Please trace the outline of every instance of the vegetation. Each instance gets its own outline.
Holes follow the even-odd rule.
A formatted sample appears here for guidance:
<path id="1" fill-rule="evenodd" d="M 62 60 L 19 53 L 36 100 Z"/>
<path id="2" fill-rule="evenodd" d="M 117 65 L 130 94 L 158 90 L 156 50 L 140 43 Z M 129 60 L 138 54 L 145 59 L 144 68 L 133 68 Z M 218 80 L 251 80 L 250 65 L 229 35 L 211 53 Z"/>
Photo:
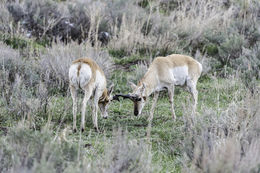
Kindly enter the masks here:
<path id="1" fill-rule="evenodd" d="M 21 0 L 17 1 L 1 0 L 0 5 L 0 162 L 0 172 L 260 172 L 260 111 L 259 107 L 260 79 L 260 3 L 256 0 L 199 0 L 189 1 L 167 0 L 119 0 L 109 1 L 101 0 L 93 1 Z M 192 97 L 181 88 L 176 88 L 174 101 L 177 120 L 172 121 L 169 101 L 166 92 L 161 92 L 152 124 L 147 122 L 151 101 L 144 109 L 142 116 L 136 118 L 133 114 L 133 103 L 128 100 L 115 101 L 110 106 L 108 119 L 98 118 L 100 133 L 94 130 L 91 118 L 91 109 L 88 105 L 86 119 L 86 130 L 82 133 L 72 133 L 72 102 L 68 86 L 68 68 L 72 60 L 85 56 L 93 58 L 104 70 L 109 84 L 115 83 L 114 93 L 130 93 L 129 81 L 136 83 L 144 74 L 152 60 L 157 56 L 164 56 L 172 53 L 188 54 L 203 63 L 203 74 L 198 82 L 199 100 L 198 109 L 195 117 L 191 117 Z"/>

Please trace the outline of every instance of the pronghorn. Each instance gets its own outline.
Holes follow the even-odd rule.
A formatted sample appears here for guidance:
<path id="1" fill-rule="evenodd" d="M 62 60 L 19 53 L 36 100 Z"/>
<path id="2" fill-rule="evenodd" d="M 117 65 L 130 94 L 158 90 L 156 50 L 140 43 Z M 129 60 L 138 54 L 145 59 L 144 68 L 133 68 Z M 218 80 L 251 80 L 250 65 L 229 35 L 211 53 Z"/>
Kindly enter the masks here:
<path id="1" fill-rule="evenodd" d="M 69 74 L 70 90 L 73 102 L 73 131 L 76 132 L 76 125 L 77 103 L 77 91 L 80 87 L 80 89 L 84 90 L 84 96 L 82 104 L 81 117 L 81 130 L 84 131 L 85 127 L 85 115 L 86 105 L 91 96 L 93 97 L 92 108 L 92 118 L 94 126 L 98 132 L 98 127 L 97 118 L 98 106 L 100 109 L 101 113 L 104 118 L 107 118 L 108 115 L 107 110 L 108 106 L 112 99 L 111 94 L 113 90 L 113 84 L 108 90 L 106 87 L 106 78 L 102 69 L 92 60 L 88 58 L 82 58 L 76 60 L 72 62 L 72 64 L 69 69 Z"/>
<path id="2" fill-rule="evenodd" d="M 191 57 L 177 54 L 173 54 L 165 57 L 158 57 L 154 59 L 143 78 L 139 82 L 137 86 L 131 82 L 131 85 L 133 92 L 126 95 L 120 94 L 116 95 L 117 101 L 119 96 L 131 99 L 134 103 L 134 113 L 136 116 L 141 114 L 143 108 L 148 98 L 153 92 L 154 94 L 153 102 L 151 107 L 149 121 L 153 120 L 153 115 L 157 100 L 159 95 L 159 91 L 163 90 L 165 87 L 168 91 L 170 104 L 171 104 L 172 118 L 175 119 L 175 114 L 173 101 L 174 93 L 174 86 L 186 86 L 189 92 L 192 94 L 194 102 L 193 111 L 196 110 L 198 94 L 196 87 L 197 82 L 201 74 L 202 70 L 202 65 L 197 61 Z"/>

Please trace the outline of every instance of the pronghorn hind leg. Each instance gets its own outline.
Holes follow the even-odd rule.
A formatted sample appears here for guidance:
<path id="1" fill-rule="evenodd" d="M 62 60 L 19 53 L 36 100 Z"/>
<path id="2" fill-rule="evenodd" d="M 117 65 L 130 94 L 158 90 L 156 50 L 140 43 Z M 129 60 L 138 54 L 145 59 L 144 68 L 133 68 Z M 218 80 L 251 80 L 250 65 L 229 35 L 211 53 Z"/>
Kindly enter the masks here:
<path id="1" fill-rule="evenodd" d="M 93 99 L 93 107 L 92 105 L 93 110 L 92 115 L 92 119 L 94 126 L 94 127 L 99 133 L 98 124 L 98 120 L 97 122 L 98 118 L 98 103 L 99 99 L 102 94 L 103 93 L 99 91 L 101 90 L 96 89 Z"/>
<path id="2" fill-rule="evenodd" d="M 193 106 L 193 110 L 192 110 L 193 112 L 191 113 L 195 114 L 197 105 L 198 96 L 198 92 L 196 88 L 196 82 L 195 82 L 191 80 L 189 80 L 188 82 L 187 80 L 187 85 L 188 89 L 191 94 L 193 99 L 193 104 L 194 102 Z"/>
<path id="3" fill-rule="evenodd" d="M 171 105 L 172 117 L 174 121 L 176 118 L 174 107 L 174 85 L 171 85 L 168 87 L 169 101 Z"/>
<path id="4" fill-rule="evenodd" d="M 155 93 L 154 91 L 154 96 L 151 109 L 150 111 L 150 115 L 148 119 L 149 122 L 151 122 L 153 118 L 154 110 L 155 109 L 159 94 L 159 93 L 157 90 Z"/>
<path id="5" fill-rule="evenodd" d="M 77 131 L 76 124 L 77 109 L 77 91 L 75 87 L 71 85 L 70 86 L 70 90 L 73 102 L 73 131 L 75 132 Z"/>
<path id="6" fill-rule="evenodd" d="M 84 88 L 84 96 L 82 104 L 81 117 L 81 130 L 84 131 L 85 127 L 85 115 L 86 107 L 88 100 L 89 100 L 92 93 L 92 89 L 91 88 L 93 87 L 87 86 L 85 90 Z"/>

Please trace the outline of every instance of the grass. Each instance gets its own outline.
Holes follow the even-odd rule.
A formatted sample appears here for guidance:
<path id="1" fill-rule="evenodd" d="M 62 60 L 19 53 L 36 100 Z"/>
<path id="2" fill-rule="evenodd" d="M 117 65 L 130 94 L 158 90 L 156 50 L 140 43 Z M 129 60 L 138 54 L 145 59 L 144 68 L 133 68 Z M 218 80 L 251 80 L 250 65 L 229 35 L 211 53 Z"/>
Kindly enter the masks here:
<path id="1" fill-rule="evenodd" d="M 134 55 L 132 56 L 128 56 L 121 58 L 114 58 L 115 65 L 116 64 L 122 65 L 126 65 L 128 66 L 132 64 L 136 64 L 138 62 L 142 61 L 147 60 L 147 58 L 142 56 L 141 57 L 139 56 Z"/>
<path id="2" fill-rule="evenodd" d="M 185 113 L 184 109 L 191 109 L 191 96 L 180 88 L 176 90 L 175 99 L 175 108 L 177 116 L 175 123 L 172 119 L 170 109 L 170 105 L 168 101 L 167 93 L 164 92 L 160 94 L 160 98 L 156 108 L 151 130 L 152 158 L 152 163 L 161 166 L 161 172 L 180 172 L 182 166 L 179 160 L 183 155 L 183 142 L 185 137 L 183 131 L 184 128 L 183 115 Z M 147 120 L 151 103 L 149 102 L 144 109 L 142 116 L 136 118 L 133 114 L 133 105 L 131 101 L 127 100 L 122 100 L 119 102 L 113 102 L 109 108 L 109 119 L 102 119 L 100 116 L 98 121 L 101 133 L 95 132 L 93 127 L 90 108 L 88 107 L 86 118 L 86 130 L 83 134 L 75 133 L 68 133 L 66 137 L 71 144 L 80 142 L 84 147 L 85 157 L 90 158 L 90 159 L 103 154 L 104 150 L 104 139 L 108 138 L 111 139 L 113 138 L 114 129 L 122 128 L 123 130 L 127 131 L 127 137 L 136 139 L 137 140 L 147 140 L 148 121 Z M 199 117 L 202 107 L 207 107 L 216 111 L 226 109 L 229 104 L 234 100 L 239 101 L 243 97 L 245 93 L 238 93 L 235 91 L 243 91 L 242 89 L 243 85 L 238 81 L 233 81 L 230 85 L 226 85 L 231 79 L 202 78 L 198 85 L 199 95 L 198 115 Z M 50 125 L 54 131 L 53 135 L 62 133 L 58 131 L 60 124 L 61 126 L 60 131 L 62 131 L 66 127 L 71 129 L 72 123 L 72 99 L 61 96 L 54 96 L 50 98 L 48 109 L 51 119 Z M 46 117 L 38 118 L 34 117 L 35 128 L 39 130 L 44 129 L 47 119 Z M 1 126 L 13 127 L 13 121 L 8 125 L 7 120 L 6 124 Z M 79 127 L 80 121 L 80 115 L 77 116 L 77 124 Z M 122 72 L 123 76 L 127 76 L 130 72 Z M 116 90 L 123 86 L 117 85 Z M 95 152 L 90 154 L 89 151 Z M 114 73 L 119 73 L 118 71 Z"/>
<path id="3" fill-rule="evenodd" d="M 90 107 L 88 106 L 86 114 L 86 130 L 82 133 L 72 133 L 72 101 L 69 92 L 61 94 L 53 94 L 47 97 L 48 103 L 45 111 L 36 101 L 25 100 L 24 102 L 33 110 L 34 107 L 39 107 L 38 111 L 33 112 L 31 120 L 25 120 L 30 112 L 29 110 L 23 115 L 26 117 L 20 117 L 16 115 L 16 111 L 10 112 L 2 99 L 0 112 L 1 126 L 0 132 L 3 136 L 0 141 L 2 141 L 4 150 L 0 150 L 0 158 L 8 157 L 14 157 L 20 162 L 12 161 L 10 166 L 6 165 L 0 166 L 5 169 L 10 170 L 16 169 L 11 165 L 19 164 L 21 169 L 36 171 L 49 169 L 57 172 L 66 170 L 69 172 L 87 170 L 98 172 L 101 170 L 95 169 L 95 165 L 101 165 L 102 170 L 106 172 L 111 169 L 110 164 L 122 165 L 117 169 L 130 170 L 129 165 L 133 164 L 135 169 L 139 169 L 143 170 L 143 166 L 147 164 L 151 166 L 147 169 L 153 172 L 183 172 L 187 166 L 192 168 L 193 163 L 192 159 L 197 159 L 192 157 L 187 162 L 186 154 L 191 153 L 190 148 L 190 142 L 196 137 L 201 138 L 201 134 L 206 128 L 210 128 L 211 125 L 216 128 L 221 128 L 230 122 L 227 120 L 219 123 L 217 119 L 221 118 L 227 112 L 231 114 L 237 114 L 231 105 L 238 105 L 244 102 L 247 94 L 247 89 L 239 77 L 230 76 L 226 78 L 219 78 L 211 74 L 200 77 L 197 87 L 199 91 L 197 113 L 194 122 L 190 124 L 191 117 L 192 101 L 191 95 L 182 88 L 176 88 L 174 99 L 174 103 L 177 120 L 173 121 L 171 115 L 171 111 L 167 91 L 161 92 L 155 111 L 154 118 L 150 128 L 147 120 L 151 106 L 152 96 L 145 107 L 141 116 L 137 117 L 133 115 L 133 103 L 129 100 L 124 100 L 112 102 L 109 109 L 109 119 L 98 118 L 99 128 L 102 133 L 95 132 L 92 120 Z M 127 70 L 121 69 L 117 69 L 112 72 L 109 83 L 115 83 L 114 93 L 127 93 L 131 91 L 128 81 L 137 82 L 143 74 L 147 67 L 141 63 L 136 65 L 130 65 Z M 46 160 L 41 156 L 47 154 L 52 151 L 46 150 L 40 150 L 34 147 L 30 148 L 24 152 L 26 161 L 33 160 L 38 157 L 38 161 L 31 161 L 25 165 L 19 163 L 23 161 L 22 153 L 18 150 L 23 150 L 24 145 L 38 145 L 38 143 L 44 147 L 54 147 L 58 155 L 52 156 L 54 160 L 54 164 L 50 164 L 50 160 Z M 27 141 L 18 141 L 16 146 L 12 141 L 8 141 L 7 138 L 16 138 L 11 134 L 13 133 L 20 138 L 30 139 L 27 144 L 23 143 Z M 133 161 L 142 157 L 146 157 L 151 158 L 144 161 L 139 165 L 136 165 Z M 140 156 L 132 153 L 136 149 L 141 150 Z M 79 130 L 80 118 L 80 113 L 78 113 L 77 120 L 77 125 Z M 46 138 L 46 141 L 37 141 L 37 138 Z M 112 155 L 115 157 L 119 157 L 123 160 L 111 159 Z M 119 140 L 119 143 L 114 143 L 115 138 Z M 122 132 L 123 135 L 118 134 L 117 129 Z M 116 149 L 109 150 L 113 146 L 117 146 Z M 88 162 L 92 165 L 88 168 L 86 168 Z M 65 165 L 59 164 L 65 160 Z M 129 141 L 133 142 L 133 145 L 128 144 Z M 41 153 L 39 157 L 35 155 L 37 153 Z M 132 63 L 128 60 L 125 64 Z M 17 130 L 14 126 L 20 126 Z M 124 65 L 124 63 L 120 63 L 117 65 Z M 7 145 L 11 148 L 9 152 Z M 84 161 L 78 162 L 79 159 Z M 29 152 L 33 154 L 25 154 Z"/>

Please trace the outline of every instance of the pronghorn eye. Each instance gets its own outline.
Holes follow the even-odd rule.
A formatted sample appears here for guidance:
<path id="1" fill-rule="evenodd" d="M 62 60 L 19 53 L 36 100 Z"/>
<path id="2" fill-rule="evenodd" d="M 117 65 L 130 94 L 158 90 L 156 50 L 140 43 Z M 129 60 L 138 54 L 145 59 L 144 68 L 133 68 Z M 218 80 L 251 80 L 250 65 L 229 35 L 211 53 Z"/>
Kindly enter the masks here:
<path id="1" fill-rule="evenodd" d="M 146 97 L 143 97 L 144 101 L 146 101 Z"/>

